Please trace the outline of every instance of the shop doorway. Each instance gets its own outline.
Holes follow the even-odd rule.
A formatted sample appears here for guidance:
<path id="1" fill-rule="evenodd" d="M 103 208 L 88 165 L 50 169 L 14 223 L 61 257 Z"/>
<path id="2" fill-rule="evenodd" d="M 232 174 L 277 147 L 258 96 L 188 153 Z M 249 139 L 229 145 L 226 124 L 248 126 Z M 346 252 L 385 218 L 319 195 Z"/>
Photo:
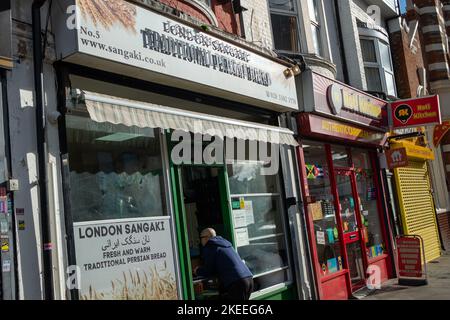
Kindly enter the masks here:
<path id="1" fill-rule="evenodd" d="M 365 272 L 367 264 L 365 260 L 365 253 L 361 229 L 362 224 L 359 207 L 360 201 L 356 187 L 355 171 L 348 169 L 335 169 L 335 175 L 339 207 L 339 211 L 344 244 L 344 248 L 346 255 L 352 292 L 364 286 L 366 277 Z"/>
<path id="2" fill-rule="evenodd" d="M 193 270 L 202 263 L 201 257 L 202 253 L 202 248 L 200 240 L 200 234 L 202 230 L 209 227 L 214 228 L 219 235 L 233 243 L 233 235 L 230 218 L 227 187 L 226 180 L 226 172 L 224 166 L 194 166 L 180 166 L 178 170 L 180 183 L 180 192 L 179 203 L 182 215 L 183 225 L 182 232 L 185 236 L 182 246 L 185 255 L 187 259 L 181 260 L 182 267 L 185 271 L 183 277 L 187 295 L 186 299 L 207 300 L 213 300 L 218 298 L 219 292 L 219 285 L 216 280 L 197 277 L 193 275 Z"/>

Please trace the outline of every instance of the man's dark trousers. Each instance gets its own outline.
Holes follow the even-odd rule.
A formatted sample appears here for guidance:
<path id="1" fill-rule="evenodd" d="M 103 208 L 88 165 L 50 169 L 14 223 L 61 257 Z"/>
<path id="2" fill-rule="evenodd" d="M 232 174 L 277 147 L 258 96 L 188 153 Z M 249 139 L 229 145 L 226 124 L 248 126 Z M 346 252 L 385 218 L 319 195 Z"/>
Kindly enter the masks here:
<path id="1" fill-rule="evenodd" d="M 241 301 L 245 301 L 249 300 L 250 296 L 253 291 L 253 279 L 254 278 L 251 277 L 242 279 L 236 281 L 229 286 L 229 287 L 224 290 L 225 291 L 221 296 L 222 300 Z"/>

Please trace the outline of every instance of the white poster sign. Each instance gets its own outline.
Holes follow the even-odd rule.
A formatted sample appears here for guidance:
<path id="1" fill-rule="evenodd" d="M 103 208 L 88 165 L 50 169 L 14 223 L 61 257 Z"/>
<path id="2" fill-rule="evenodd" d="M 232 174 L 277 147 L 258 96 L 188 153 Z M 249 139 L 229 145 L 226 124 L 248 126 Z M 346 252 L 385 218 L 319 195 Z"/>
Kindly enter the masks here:
<path id="1" fill-rule="evenodd" d="M 234 209 L 233 214 L 234 219 L 233 220 L 235 229 L 236 228 L 247 227 L 247 214 L 245 210 L 235 210 Z"/>
<path id="2" fill-rule="evenodd" d="M 60 48 L 62 56 L 72 62 L 78 53 L 119 63 L 124 66 L 136 67 L 142 70 L 147 70 L 157 74 L 172 77 L 176 86 L 204 93 L 208 93 L 204 86 L 211 88 L 210 94 L 225 96 L 240 102 L 243 97 L 249 97 L 255 105 L 264 101 L 268 105 L 275 105 L 298 110 L 296 87 L 294 77 L 286 78 L 283 72 L 287 66 L 218 38 L 209 34 L 126 1 L 118 0 L 77 0 L 76 29 L 77 47 L 75 52 L 69 52 L 64 48 Z M 143 73 L 130 69 L 128 75 L 138 75 Z M 60 42 L 67 42 L 67 37 L 60 35 Z M 100 67 L 105 63 L 97 63 L 95 67 Z M 65 29 L 55 28 L 60 32 Z M 195 88 L 195 84 L 203 87 Z M 107 10 L 107 15 L 102 10 Z"/>
<path id="3" fill-rule="evenodd" d="M 74 223 L 75 246 L 77 265 L 81 270 L 80 298 L 86 300 L 170 300 L 178 298 L 172 242 L 170 227 L 170 217 L 153 217 L 151 218 L 141 218 Z"/>
<path id="4" fill-rule="evenodd" d="M 237 228 L 247 227 L 248 226 L 255 223 L 254 217 L 253 206 L 252 201 L 244 201 L 242 197 L 242 199 L 243 209 L 233 210 L 233 217 L 234 227 Z"/>
<path id="5" fill-rule="evenodd" d="M 3 260 L 2 268 L 2 272 L 10 272 L 11 270 L 11 264 L 10 260 L 5 260 L 4 262 Z"/>
<path id="6" fill-rule="evenodd" d="M 253 206 L 253 202 L 251 201 L 245 201 L 245 209 L 244 209 L 246 213 L 246 221 L 247 225 L 250 225 L 255 223 L 254 216 Z"/>
<path id="7" fill-rule="evenodd" d="M 321 245 L 325 245 L 326 244 L 325 237 L 325 232 L 321 231 L 317 231 L 316 234 L 316 240 L 317 244 Z"/>
<path id="8" fill-rule="evenodd" d="M 239 247 L 245 246 L 249 245 L 249 240 L 248 229 L 246 228 L 238 228 L 240 229 L 235 229 L 236 242 L 236 246 Z"/>

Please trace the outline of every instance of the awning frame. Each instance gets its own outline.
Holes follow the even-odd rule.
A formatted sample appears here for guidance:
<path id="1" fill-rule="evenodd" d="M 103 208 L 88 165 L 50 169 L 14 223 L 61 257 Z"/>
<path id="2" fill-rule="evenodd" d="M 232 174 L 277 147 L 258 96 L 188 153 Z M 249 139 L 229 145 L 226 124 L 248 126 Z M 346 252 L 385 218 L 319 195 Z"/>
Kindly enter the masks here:
<path id="1" fill-rule="evenodd" d="M 137 101 L 101 94 L 85 91 L 82 94 L 91 119 L 97 122 L 107 122 L 115 124 L 123 124 L 129 126 L 182 130 L 188 132 L 207 134 L 207 131 L 220 132 L 216 136 L 235 138 L 246 140 L 255 140 L 268 143 L 285 144 L 293 146 L 298 146 L 298 142 L 294 139 L 294 133 L 289 129 L 244 121 L 168 107 L 145 102 Z"/>

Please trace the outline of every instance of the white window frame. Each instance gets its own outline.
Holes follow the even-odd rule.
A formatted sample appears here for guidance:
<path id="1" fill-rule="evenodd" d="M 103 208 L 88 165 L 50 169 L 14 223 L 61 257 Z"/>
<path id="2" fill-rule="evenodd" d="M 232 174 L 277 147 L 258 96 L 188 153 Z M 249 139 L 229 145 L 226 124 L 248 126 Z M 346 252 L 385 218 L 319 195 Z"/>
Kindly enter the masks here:
<path id="1" fill-rule="evenodd" d="M 300 26 L 301 22 L 301 17 L 299 9 L 300 9 L 298 4 L 296 0 L 293 0 L 294 7 L 294 11 L 291 11 L 271 8 L 270 4 L 270 0 L 267 0 L 267 5 L 269 13 L 269 16 L 273 40 L 273 45 L 275 50 L 282 52 L 291 53 L 300 52 L 304 46 L 301 40 L 303 34 Z M 294 51 L 278 49 L 275 46 L 275 37 L 272 20 L 272 14 L 290 17 L 295 17 L 297 22 L 297 26 L 296 30 L 297 34 L 297 46 L 298 50 Z"/>
<path id="2" fill-rule="evenodd" d="M 318 40 L 319 48 L 315 48 L 314 41 L 312 41 L 312 50 L 313 48 L 315 54 L 319 56 L 323 56 L 324 47 L 323 44 L 322 26 L 321 11 L 321 1 L 317 0 L 308 0 L 307 4 L 308 8 L 309 17 L 311 25 L 311 35 L 312 39 L 314 39 L 314 35 L 313 28 L 317 29 L 319 31 L 318 34 L 319 38 L 316 40 Z M 314 8 L 310 8 L 311 1 L 315 6 Z M 314 12 L 314 16 L 310 16 L 312 12 Z M 317 16 L 316 18 L 316 14 L 317 12 Z"/>
<path id="3" fill-rule="evenodd" d="M 315 0 L 317 8 L 318 18 L 318 22 L 311 19 L 309 12 L 309 5 L 307 0 L 294 0 L 293 2 L 295 6 L 295 12 L 288 11 L 270 8 L 270 0 L 267 0 L 267 4 L 269 12 L 269 15 L 274 14 L 293 16 L 297 18 L 298 47 L 298 51 L 277 50 L 281 52 L 292 53 L 303 53 L 314 54 L 322 58 L 331 59 L 330 44 L 328 36 L 327 22 L 324 10 L 323 0 Z M 312 32 L 312 26 L 318 27 L 320 36 L 319 40 L 320 48 L 320 54 L 317 53 L 314 45 Z M 271 22 L 272 34 L 274 37 L 273 25 Z"/>
<path id="4" fill-rule="evenodd" d="M 394 88 L 393 96 L 397 96 L 397 90 L 395 77 L 392 57 L 391 53 L 390 44 L 387 42 L 375 37 L 361 36 L 359 37 L 360 43 L 362 39 L 363 40 L 372 41 L 374 44 L 375 53 L 377 62 L 368 62 L 364 61 L 364 57 L 362 57 L 364 66 L 364 68 L 377 68 L 379 72 L 382 87 L 382 91 L 388 95 L 393 95 L 388 92 L 386 76 L 386 73 L 392 75 Z M 380 43 L 386 45 L 389 51 L 389 61 L 391 68 L 391 70 L 384 68 L 382 58 L 381 56 Z M 367 77 L 366 82 L 367 90 L 370 91 L 368 87 Z"/>

